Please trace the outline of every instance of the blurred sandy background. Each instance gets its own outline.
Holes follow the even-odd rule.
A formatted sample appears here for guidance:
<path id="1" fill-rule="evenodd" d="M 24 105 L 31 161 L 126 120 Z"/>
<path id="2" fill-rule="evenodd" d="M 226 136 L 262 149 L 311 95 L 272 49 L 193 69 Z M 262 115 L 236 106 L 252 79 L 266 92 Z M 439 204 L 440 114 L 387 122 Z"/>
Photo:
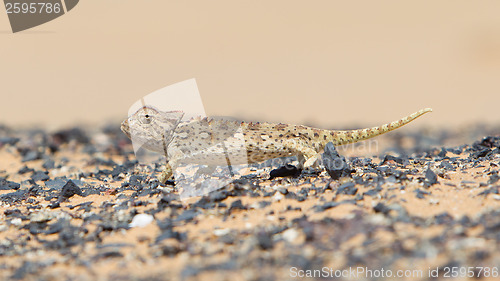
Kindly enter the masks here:
<path id="1" fill-rule="evenodd" d="M 230 115 L 252 120 L 310 124 L 326 128 L 339 128 L 351 125 L 374 125 L 394 120 L 424 107 L 431 107 L 435 110 L 412 126 L 440 126 L 450 123 L 454 126 L 463 126 L 477 122 L 500 123 L 499 107 L 500 97 L 500 1 L 471 2 L 465 1 L 420 1 L 412 3 L 397 1 L 246 1 L 84 0 L 66 15 L 48 23 L 17 34 L 12 34 L 5 10 L 0 8 L 0 124 L 29 126 L 37 124 L 52 128 L 84 123 L 99 125 L 124 118 L 133 102 L 155 90 L 189 78 L 196 78 L 208 115 Z"/>

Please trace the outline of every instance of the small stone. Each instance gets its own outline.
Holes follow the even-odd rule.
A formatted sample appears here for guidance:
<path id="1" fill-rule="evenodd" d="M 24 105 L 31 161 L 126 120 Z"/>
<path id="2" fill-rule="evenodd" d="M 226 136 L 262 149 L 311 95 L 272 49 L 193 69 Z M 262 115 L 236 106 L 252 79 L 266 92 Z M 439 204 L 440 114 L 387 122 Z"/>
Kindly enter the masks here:
<path id="1" fill-rule="evenodd" d="M 491 151 L 491 149 L 489 148 L 484 148 L 480 150 L 471 154 L 471 157 L 475 159 L 479 159 L 479 158 L 487 156 Z"/>
<path id="2" fill-rule="evenodd" d="M 148 214 L 136 214 L 129 225 L 129 227 L 133 228 L 134 227 L 144 227 L 148 225 L 152 222 L 154 221 L 154 217 L 152 215 Z"/>
<path id="3" fill-rule="evenodd" d="M 26 165 L 18 171 L 18 174 L 26 174 L 24 173 L 34 172 L 34 169 L 28 168 Z"/>
<path id="4" fill-rule="evenodd" d="M 60 193 L 60 199 L 66 199 L 71 197 L 75 195 L 76 194 L 82 196 L 83 194 L 80 188 L 75 184 L 74 184 L 72 180 L 69 180 L 63 187 Z"/>
<path id="5" fill-rule="evenodd" d="M 341 177 L 350 176 L 351 172 L 351 168 L 347 163 L 344 157 L 339 155 L 335 148 L 332 142 L 329 142 L 325 147 L 325 151 L 322 155 L 322 159 L 325 169 L 332 179 L 336 180 Z"/>
<path id="6" fill-rule="evenodd" d="M 426 195 L 429 195 L 429 192 L 424 191 L 420 189 L 417 189 L 416 191 L 415 189 L 416 197 L 420 199 L 424 199 Z"/>
<path id="7" fill-rule="evenodd" d="M 378 213 L 382 213 L 386 215 L 391 211 L 391 208 L 390 208 L 382 203 L 379 203 L 374 207 L 374 211 Z"/>
<path id="8" fill-rule="evenodd" d="M 322 205 L 318 205 L 313 207 L 313 208 L 315 211 L 316 212 L 322 212 L 328 209 L 336 207 L 340 205 L 340 203 L 338 202 L 328 202 Z"/>
<path id="9" fill-rule="evenodd" d="M 50 160 L 46 160 L 43 164 L 42 167 L 48 170 L 50 169 L 54 169 L 55 167 L 55 162 L 53 160 L 49 159 Z"/>
<path id="10" fill-rule="evenodd" d="M 12 225 L 19 226 L 23 223 L 22 222 L 21 218 L 15 218 L 10 221 L 10 222 Z"/>
<path id="11" fill-rule="evenodd" d="M 37 181 L 46 181 L 50 179 L 50 178 L 46 172 L 40 171 L 35 171 L 31 177 L 32 180 L 36 182 Z"/>
<path id="12" fill-rule="evenodd" d="M 270 176 L 269 180 L 273 179 L 277 177 L 297 177 L 300 175 L 301 171 L 301 170 L 294 166 L 290 164 L 286 164 L 286 165 L 281 167 L 277 169 L 275 169 L 270 172 Z"/>
<path id="13" fill-rule="evenodd" d="M 439 167 L 445 169 L 447 171 L 453 171 L 457 170 L 455 168 L 449 161 L 445 160 L 440 163 Z"/>
<path id="14" fill-rule="evenodd" d="M 277 192 L 273 195 L 272 200 L 273 202 L 277 202 L 282 200 L 286 197 L 282 194 L 283 193 Z"/>
<path id="15" fill-rule="evenodd" d="M 57 179 L 45 181 L 45 186 L 50 189 L 53 189 L 60 190 L 64 187 L 67 182 L 68 181 L 59 178 Z"/>
<path id="16" fill-rule="evenodd" d="M 260 248 L 264 250 L 271 249 L 274 247 L 274 244 L 272 239 L 269 234 L 265 233 L 261 233 L 257 235 L 257 241 Z"/>
<path id="17" fill-rule="evenodd" d="M 0 140 L 0 146 L 7 144 L 12 145 L 12 146 L 16 144 L 20 139 L 19 138 L 9 137 L 1 137 Z"/>
<path id="18" fill-rule="evenodd" d="M 34 150 L 30 150 L 26 152 L 23 157 L 22 162 L 25 162 L 37 160 L 41 158 L 41 154 L 38 151 Z"/>
<path id="19" fill-rule="evenodd" d="M 390 155 L 386 155 L 383 160 L 381 164 L 381 165 L 387 162 L 392 161 L 393 161 L 398 164 L 402 164 L 404 163 L 404 159 L 403 158 Z"/>
<path id="20" fill-rule="evenodd" d="M 243 205 L 241 200 L 237 200 L 233 202 L 232 202 L 229 209 L 231 210 L 238 209 L 243 209 L 243 210 L 247 208 Z"/>
<path id="21" fill-rule="evenodd" d="M 293 228 L 289 228 L 291 229 L 288 229 L 282 233 L 283 239 L 291 243 L 295 241 L 298 237 L 299 236 L 299 232 L 295 229 Z"/>
<path id="22" fill-rule="evenodd" d="M 355 195 L 359 189 L 355 188 L 355 183 L 353 182 L 349 182 L 342 184 L 337 190 L 336 194 L 340 194 Z"/>
<path id="23" fill-rule="evenodd" d="M 45 222 L 52 220 L 53 216 L 52 213 L 48 212 L 40 211 L 39 212 L 35 212 L 30 215 L 30 222 L 34 223 L 38 223 Z"/>
<path id="24" fill-rule="evenodd" d="M 5 179 L 0 177 L 0 190 L 12 190 L 10 189 L 18 190 L 20 187 L 20 185 L 21 184 L 10 181 L 5 180 Z"/>
<path id="25" fill-rule="evenodd" d="M 500 178 L 498 174 L 499 173 L 493 173 L 492 175 L 491 173 L 489 180 L 488 179 L 488 184 L 493 184 L 497 182 Z"/>
<path id="26" fill-rule="evenodd" d="M 217 236 L 223 236 L 229 234 L 231 230 L 229 228 L 225 228 L 223 229 L 215 229 L 213 232 L 214 235 Z"/>
<path id="27" fill-rule="evenodd" d="M 425 173 L 425 177 L 426 181 L 425 182 L 428 187 L 433 185 L 437 183 L 437 175 L 429 168 L 428 168 Z"/>
<path id="28" fill-rule="evenodd" d="M 279 192 L 284 195 L 287 195 L 288 193 L 288 192 L 287 188 L 283 187 L 279 187 L 281 188 L 278 188 L 278 192 Z"/>

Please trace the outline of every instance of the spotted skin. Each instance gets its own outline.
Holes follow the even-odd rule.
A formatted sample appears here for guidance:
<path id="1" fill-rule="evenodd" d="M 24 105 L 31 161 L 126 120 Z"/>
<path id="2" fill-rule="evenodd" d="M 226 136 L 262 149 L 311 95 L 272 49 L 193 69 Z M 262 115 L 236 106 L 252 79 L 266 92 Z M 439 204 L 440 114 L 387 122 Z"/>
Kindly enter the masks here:
<path id="1" fill-rule="evenodd" d="M 160 181 L 164 182 L 172 177 L 174 168 L 181 163 L 187 163 L 213 165 L 256 163 L 280 157 L 297 156 L 300 168 L 309 168 L 314 166 L 327 143 L 332 142 L 335 146 L 353 143 L 374 137 L 396 129 L 410 122 L 424 114 L 433 110 L 429 108 L 423 109 L 399 120 L 377 127 L 353 130 L 327 130 L 298 125 L 277 124 L 269 123 L 253 123 L 225 120 L 212 120 L 198 118 L 183 122 L 180 121 L 183 115 L 180 111 L 163 112 L 149 106 L 144 106 L 121 123 L 121 129 L 129 138 L 142 144 L 146 149 L 162 153 L 168 158 L 165 169 L 160 177 Z"/>

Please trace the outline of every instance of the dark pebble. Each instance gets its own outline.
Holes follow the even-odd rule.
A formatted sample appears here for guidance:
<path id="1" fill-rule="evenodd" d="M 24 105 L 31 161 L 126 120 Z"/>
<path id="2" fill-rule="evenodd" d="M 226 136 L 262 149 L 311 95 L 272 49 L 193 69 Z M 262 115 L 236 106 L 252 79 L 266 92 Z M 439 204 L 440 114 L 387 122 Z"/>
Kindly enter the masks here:
<path id="1" fill-rule="evenodd" d="M 379 203 L 374 207 L 374 211 L 378 213 L 382 213 L 386 215 L 391 211 L 391 208 L 390 208 L 384 204 L 383 203 Z"/>
<path id="2" fill-rule="evenodd" d="M 173 257 L 176 255 L 180 252 L 181 252 L 181 249 L 176 245 L 166 245 L 161 248 L 162 257 L 163 256 Z"/>
<path id="3" fill-rule="evenodd" d="M 434 217 L 436 223 L 439 224 L 446 224 L 448 225 L 453 222 L 453 217 L 449 214 L 446 212 L 439 214 Z"/>
<path id="4" fill-rule="evenodd" d="M 35 150 L 29 150 L 23 155 L 22 162 L 34 161 L 35 160 L 41 159 L 42 154 Z"/>
<path id="5" fill-rule="evenodd" d="M 248 209 L 243 205 L 241 200 L 237 200 L 233 202 L 232 202 L 229 209 L 230 210 L 240 209 L 243 210 Z"/>
<path id="6" fill-rule="evenodd" d="M 17 190 L 17 191 L 10 193 L 0 195 L 0 201 L 11 204 L 15 202 L 20 202 L 26 198 L 27 196 L 27 191 L 23 190 Z"/>
<path id="7" fill-rule="evenodd" d="M 476 159 L 487 156 L 491 151 L 492 150 L 488 148 L 484 148 L 480 150 L 471 154 L 471 157 L 475 159 Z"/>
<path id="8" fill-rule="evenodd" d="M 420 199 L 424 199 L 426 195 L 429 195 L 429 192 L 424 191 L 420 189 L 416 189 L 415 191 L 416 195 L 416 197 Z"/>
<path id="9" fill-rule="evenodd" d="M 176 221 L 182 221 L 187 222 L 191 221 L 199 215 L 199 212 L 195 210 L 191 209 L 187 209 L 189 210 L 186 210 L 178 216 L 175 220 Z"/>
<path id="10" fill-rule="evenodd" d="M 372 196 L 372 197 L 377 195 L 377 193 L 378 195 L 381 189 L 377 188 L 373 188 L 375 189 L 371 189 L 366 192 L 363 193 L 363 195 Z"/>
<path id="11" fill-rule="evenodd" d="M 46 181 L 50 179 L 47 172 L 41 171 L 37 171 L 32 174 L 31 179 L 36 182 L 37 181 Z"/>
<path id="12" fill-rule="evenodd" d="M 19 183 L 11 182 L 13 181 L 8 181 L 4 178 L 0 177 L 0 190 L 10 190 L 12 189 L 17 190 L 20 188 L 20 184 Z"/>
<path id="13" fill-rule="evenodd" d="M 228 197 L 228 192 L 224 190 L 217 190 L 219 191 L 214 191 L 209 194 L 208 196 L 210 201 L 213 202 L 218 202 L 222 201 Z"/>
<path id="14" fill-rule="evenodd" d="M 3 145 L 8 144 L 13 146 L 20 140 L 19 138 L 9 137 L 1 137 L 0 140 L 0 148 Z"/>
<path id="15" fill-rule="evenodd" d="M 63 187 L 67 182 L 67 179 L 57 178 L 53 180 L 49 180 L 45 181 L 45 186 L 50 189 L 57 190 L 61 190 Z"/>
<path id="16" fill-rule="evenodd" d="M 457 155 L 459 155 L 463 152 L 462 148 L 458 147 L 456 148 L 449 148 L 447 149 L 448 151 L 453 153 Z"/>
<path id="17" fill-rule="evenodd" d="M 265 233 L 259 233 L 256 238 L 257 238 L 258 245 L 261 249 L 266 250 L 271 249 L 275 246 L 274 245 L 272 238 L 269 234 Z"/>
<path id="18" fill-rule="evenodd" d="M 488 183 L 489 184 L 493 184 L 497 182 L 498 182 L 498 181 L 500 178 L 498 174 L 498 172 L 494 173 L 492 173 L 489 178 Z"/>
<path id="19" fill-rule="evenodd" d="M 341 177 L 351 176 L 350 175 L 352 171 L 350 166 L 346 163 L 345 157 L 340 156 L 332 142 L 329 142 L 325 147 L 324 153 L 322 155 L 322 159 L 325 169 L 332 179 L 337 180 Z"/>
<path id="20" fill-rule="evenodd" d="M 31 172 L 34 172 L 34 169 L 29 168 L 26 166 L 25 166 L 19 170 L 18 173 L 19 174 L 23 174 Z"/>
<path id="21" fill-rule="evenodd" d="M 13 280 L 19 280 L 23 279 L 27 276 L 25 275 L 33 274 L 41 270 L 41 266 L 37 263 L 36 262 L 24 261 L 22 265 L 18 268 L 10 278 Z"/>
<path id="22" fill-rule="evenodd" d="M 93 257 L 94 260 L 98 260 L 107 258 L 118 257 L 123 257 L 123 255 L 120 251 L 116 250 L 111 250 L 107 251 L 104 251 L 99 253 Z"/>
<path id="23" fill-rule="evenodd" d="M 297 177 L 301 174 L 301 170 L 294 166 L 290 164 L 286 164 L 286 165 L 281 167 L 277 169 L 275 169 L 270 172 L 270 176 L 269 180 L 279 177 Z"/>
<path id="24" fill-rule="evenodd" d="M 313 207 L 313 208 L 315 211 L 316 212 L 322 212 L 328 209 L 330 209 L 338 206 L 341 204 L 338 202 L 328 202 L 322 205 L 318 205 Z"/>
<path id="25" fill-rule="evenodd" d="M 355 183 L 353 182 L 349 182 L 341 185 L 337 190 L 336 194 L 341 194 L 354 195 L 356 194 L 358 190 L 355 186 Z"/>
<path id="26" fill-rule="evenodd" d="M 19 209 L 15 208 L 16 209 L 8 209 L 4 211 L 4 214 L 7 216 L 13 216 L 17 217 L 23 214 L 21 212 Z"/>
<path id="27" fill-rule="evenodd" d="M 382 165 L 386 163 L 387 162 L 393 161 L 398 164 L 402 164 L 404 163 L 404 159 L 403 158 L 390 155 L 386 155 L 383 160 L 381 164 L 379 165 Z"/>
<path id="28" fill-rule="evenodd" d="M 489 194 L 499 194 L 499 188 L 500 187 L 496 186 L 494 187 L 493 187 L 486 189 L 478 194 L 479 195 L 483 195 L 485 196 Z"/>
<path id="29" fill-rule="evenodd" d="M 439 166 L 441 168 L 443 168 L 448 171 L 454 171 L 457 169 L 447 160 L 445 160 L 441 162 Z"/>
<path id="30" fill-rule="evenodd" d="M 64 200 L 73 196 L 76 194 L 77 195 L 83 196 L 83 194 L 80 188 L 75 184 L 74 184 L 72 180 L 69 180 L 63 187 L 60 193 L 60 199 L 62 199 Z"/>
<path id="31" fill-rule="evenodd" d="M 429 168 L 428 168 L 425 173 L 425 185 L 428 187 L 433 185 L 439 182 L 437 180 L 437 175 Z"/>
<path id="32" fill-rule="evenodd" d="M 229 244 L 230 245 L 235 243 L 236 238 L 233 234 L 229 233 L 230 234 L 226 234 L 218 238 L 218 242 L 219 241 L 225 244 Z"/>
<path id="33" fill-rule="evenodd" d="M 85 144 L 89 143 L 90 140 L 84 131 L 78 128 L 71 128 L 73 129 L 68 129 L 59 131 L 53 134 L 52 136 L 52 140 L 54 144 L 58 146 L 59 145 L 63 143 L 67 143 L 72 140 L 76 140 L 78 143 Z"/>
<path id="34" fill-rule="evenodd" d="M 60 206 L 60 202 L 56 201 L 52 202 L 49 206 L 49 208 L 53 209 L 61 207 Z"/>
<path id="35" fill-rule="evenodd" d="M 281 188 L 278 188 L 278 192 L 279 192 L 284 195 L 288 194 L 288 192 L 287 188 L 283 187 L 279 187 Z"/>
<path id="36" fill-rule="evenodd" d="M 50 169 L 54 169 L 55 167 L 55 162 L 53 160 L 49 159 L 50 160 L 46 160 L 43 164 L 42 167 L 48 170 Z"/>

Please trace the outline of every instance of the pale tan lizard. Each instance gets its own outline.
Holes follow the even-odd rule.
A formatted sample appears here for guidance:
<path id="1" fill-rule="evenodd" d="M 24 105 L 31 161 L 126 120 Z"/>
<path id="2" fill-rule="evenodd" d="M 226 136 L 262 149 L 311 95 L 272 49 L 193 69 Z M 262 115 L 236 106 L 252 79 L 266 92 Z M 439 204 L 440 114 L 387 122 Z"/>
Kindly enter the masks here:
<path id="1" fill-rule="evenodd" d="M 332 142 L 335 146 L 353 143 L 371 138 L 399 128 L 426 113 L 433 110 L 429 108 L 423 109 L 397 121 L 377 127 L 353 130 L 327 130 L 298 125 L 263 123 L 252 123 L 223 120 L 213 120 L 197 118 L 186 122 L 180 122 L 184 113 L 177 111 L 161 111 L 149 106 L 144 106 L 121 123 L 121 130 L 134 141 L 138 141 L 144 148 L 164 154 L 167 158 L 166 167 L 159 179 L 162 183 L 172 177 L 174 168 L 180 163 L 189 163 L 211 165 L 223 165 L 228 163 L 228 154 L 232 156 L 230 164 L 241 164 L 261 162 L 270 159 L 289 156 L 297 156 L 299 163 L 299 168 L 309 168 L 315 165 L 326 144 Z M 240 132 L 240 139 L 236 136 Z"/>

